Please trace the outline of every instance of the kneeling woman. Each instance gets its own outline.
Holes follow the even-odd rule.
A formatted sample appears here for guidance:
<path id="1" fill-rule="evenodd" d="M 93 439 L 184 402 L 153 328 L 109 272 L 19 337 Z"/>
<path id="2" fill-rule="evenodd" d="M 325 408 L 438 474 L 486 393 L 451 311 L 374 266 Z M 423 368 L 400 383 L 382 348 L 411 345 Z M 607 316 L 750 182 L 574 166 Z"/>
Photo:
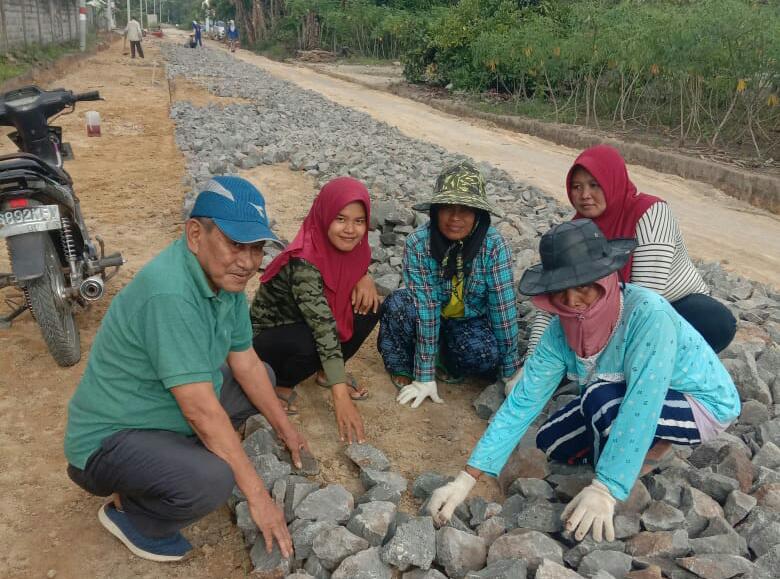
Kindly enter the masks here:
<path id="1" fill-rule="evenodd" d="M 317 384 L 331 389 L 341 440 L 364 440 L 364 426 L 353 401 L 365 399 L 368 395 L 345 371 L 345 361 L 352 357 L 376 324 L 379 301 L 375 286 L 367 271 L 372 256 L 367 237 L 370 203 L 368 192 L 363 183 L 348 177 L 341 177 L 328 182 L 319 193 L 293 242 L 269 264 L 263 276 L 252 305 L 250 314 L 255 334 L 254 347 L 260 357 L 274 369 L 277 379 L 277 396 L 285 402 L 289 413 L 296 413 L 294 387 L 317 371 Z"/>
<path id="2" fill-rule="evenodd" d="M 592 527 L 594 540 L 614 540 L 613 517 L 616 500 L 626 500 L 639 474 L 653 470 L 672 444 L 695 445 L 718 436 L 740 413 L 740 400 L 733 382 L 707 341 L 663 298 L 649 289 L 630 284 L 620 286 L 616 272 L 627 262 L 635 240 L 606 240 L 596 225 L 587 218 L 558 225 L 542 237 L 540 248 L 542 264 L 528 268 L 520 282 L 520 292 L 534 296 L 535 305 L 555 316 L 524 368 L 522 376 L 491 422 L 457 479 L 434 492 L 430 509 L 439 522 L 449 519 L 455 507 L 465 499 L 482 471 L 497 477 L 517 443 L 554 393 L 563 375 L 580 383 L 580 396 L 551 416 L 539 430 L 535 443 L 553 460 L 572 462 L 588 460 L 595 468 L 594 481 L 574 498 L 561 515 L 566 527 L 580 541 Z"/>
<path id="3" fill-rule="evenodd" d="M 490 213 L 499 214 L 488 202 L 483 177 L 473 165 L 464 162 L 444 171 L 437 180 L 435 192 L 431 201 L 414 207 L 418 210 L 430 210 L 430 222 L 420 227 L 407 237 L 403 263 L 403 275 L 406 288 L 395 291 L 385 301 L 382 308 L 378 348 L 393 382 L 401 391 L 397 400 L 402 404 L 411 401 L 414 409 L 428 396 L 440 403 L 435 378 L 453 383 L 466 375 L 478 375 L 501 379 L 509 379 L 519 369 L 517 316 L 510 250 L 508 244 L 490 224 Z"/>

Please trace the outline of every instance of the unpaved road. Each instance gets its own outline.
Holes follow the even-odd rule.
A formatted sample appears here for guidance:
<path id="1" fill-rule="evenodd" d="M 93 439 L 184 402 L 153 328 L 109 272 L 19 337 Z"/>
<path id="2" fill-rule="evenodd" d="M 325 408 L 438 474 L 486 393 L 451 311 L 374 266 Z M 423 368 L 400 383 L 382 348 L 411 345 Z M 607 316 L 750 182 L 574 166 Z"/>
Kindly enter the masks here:
<path id="1" fill-rule="evenodd" d="M 436 110 L 421 103 L 324 75 L 304 66 L 277 62 L 243 50 L 237 50 L 236 57 L 253 64 L 275 76 L 321 94 L 332 101 L 364 112 L 379 120 L 396 127 L 408 136 L 437 144 L 451 151 L 468 155 L 479 161 L 485 161 L 506 171 L 517 179 L 538 187 L 568 205 L 564 184 L 565 175 L 579 151 L 530 136 L 494 127 L 478 120 L 459 118 Z M 728 196 L 709 185 L 637 166 L 631 165 L 629 170 L 633 180 L 642 191 L 662 197 L 670 204 L 679 220 L 690 253 L 695 257 L 710 261 L 720 261 L 728 269 L 752 279 L 780 287 L 780 218 Z M 337 72 L 355 75 L 362 80 L 359 74 L 348 68 Z"/>

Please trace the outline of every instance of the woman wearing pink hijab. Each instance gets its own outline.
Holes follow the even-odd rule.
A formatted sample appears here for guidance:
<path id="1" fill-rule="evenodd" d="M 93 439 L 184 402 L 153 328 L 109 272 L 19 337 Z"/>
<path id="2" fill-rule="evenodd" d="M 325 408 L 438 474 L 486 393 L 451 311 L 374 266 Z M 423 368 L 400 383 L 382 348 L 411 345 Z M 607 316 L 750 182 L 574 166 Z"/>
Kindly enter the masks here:
<path id="1" fill-rule="evenodd" d="M 369 393 L 345 372 L 345 361 L 354 355 L 378 321 L 378 293 L 367 270 L 372 256 L 367 236 L 370 213 L 370 201 L 367 189 L 361 182 L 349 177 L 341 177 L 328 182 L 320 191 L 294 240 L 266 268 L 252 305 L 250 313 L 255 334 L 254 347 L 260 357 L 275 370 L 277 381 L 277 396 L 283 401 L 289 414 L 297 414 L 295 386 L 316 372 L 318 385 L 331 389 L 340 436 L 343 441 L 364 441 L 363 421 L 353 402 L 367 398 Z"/>
<path id="2" fill-rule="evenodd" d="M 727 308 L 709 295 L 710 291 L 688 255 L 679 226 L 668 204 L 659 198 L 639 192 L 629 177 L 624 159 L 615 148 L 605 145 L 597 145 L 582 152 L 574 162 L 566 178 L 566 186 L 569 199 L 576 212 L 574 219 L 587 218 L 593 220 L 608 240 L 636 238 L 638 246 L 620 272 L 623 281 L 646 287 L 667 299 L 678 313 L 699 332 L 716 352 L 723 350 L 732 340 L 736 331 L 736 320 Z M 532 327 L 528 350 L 534 349 L 552 316 L 544 312 L 537 316 Z"/>

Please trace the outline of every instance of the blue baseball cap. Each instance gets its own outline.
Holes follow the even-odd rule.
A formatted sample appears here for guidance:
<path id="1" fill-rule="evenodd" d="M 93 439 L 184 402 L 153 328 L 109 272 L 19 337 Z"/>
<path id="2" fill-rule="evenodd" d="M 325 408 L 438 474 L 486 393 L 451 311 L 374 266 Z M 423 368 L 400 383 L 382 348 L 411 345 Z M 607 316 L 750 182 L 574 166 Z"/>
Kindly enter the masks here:
<path id="1" fill-rule="evenodd" d="M 247 244 L 262 241 L 270 241 L 281 245 L 280 239 L 270 230 L 263 196 L 257 188 L 244 178 L 232 176 L 218 176 L 211 179 L 204 190 L 199 193 L 189 217 L 206 217 L 212 219 L 222 232 L 234 242 Z"/>

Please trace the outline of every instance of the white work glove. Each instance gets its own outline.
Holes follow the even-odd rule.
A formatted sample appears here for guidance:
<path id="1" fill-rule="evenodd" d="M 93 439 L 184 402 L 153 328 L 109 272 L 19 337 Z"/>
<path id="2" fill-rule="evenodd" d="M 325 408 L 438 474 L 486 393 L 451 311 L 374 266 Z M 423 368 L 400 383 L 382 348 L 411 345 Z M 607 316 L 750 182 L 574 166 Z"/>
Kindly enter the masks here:
<path id="1" fill-rule="evenodd" d="M 523 374 L 523 367 L 521 367 L 512 377 L 504 380 L 504 392 L 506 397 L 509 397 L 513 389 L 519 382 L 522 378 Z"/>
<path id="2" fill-rule="evenodd" d="M 470 475 L 465 471 L 461 471 L 455 480 L 435 490 L 432 495 L 428 505 L 428 509 L 435 522 L 440 526 L 446 524 L 452 516 L 454 511 L 466 498 L 476 483 L 476 479 Z"/>
<path id="3" fill-rule="evenodd" d="M 565 523 L 565 529 L 570 532 L 576 531 L 574 536 L 577 541 L 581 541 L 592 527 L 593 539 L 597 542 L 602 541 L 602 530 L 607 541 L 613 541 L 615 538 L 613 518 L 616 501 L 605 485 L 594 479 L 591 484 L 580 491 L 568 505 L 562 513 L 561 518 Z"/>
<path id="4" fill-rule="evenodd" d="M 397 397 L 397 401 L 403 405 L 412 400 L 411 408 L 417 408 L 429 396 L 435 403 L 443 403 L 443 399 L 439 398 L 436 381 L 424 382 L 415 381 L 403 387 Z"/>

